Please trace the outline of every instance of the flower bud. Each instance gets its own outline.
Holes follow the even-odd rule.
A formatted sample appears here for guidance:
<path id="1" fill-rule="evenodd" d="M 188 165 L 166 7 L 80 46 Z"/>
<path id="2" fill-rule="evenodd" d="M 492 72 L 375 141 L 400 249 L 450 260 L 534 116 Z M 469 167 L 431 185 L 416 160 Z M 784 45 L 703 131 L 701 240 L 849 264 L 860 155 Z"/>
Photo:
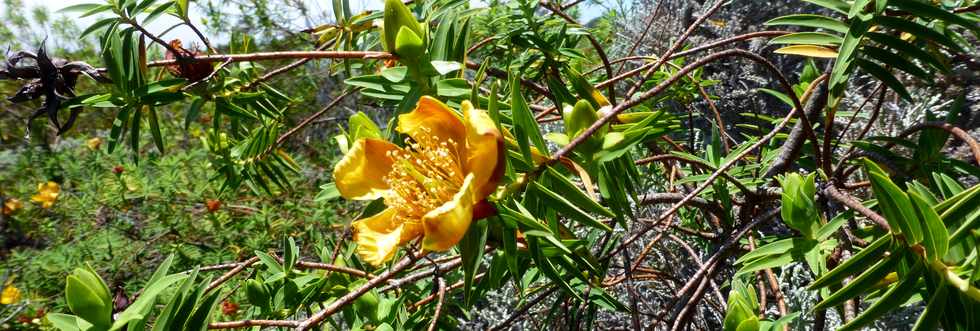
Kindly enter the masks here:
<path id="1" fill-rule="evenodd" d="M 579 135 L 599 119 L 598 114 L 592 106 L 589 101 L 584 100 L 580 100 L 572 107 L 566 106 L 564 110 L 564 121 L 566 129 L 566 133 L 571 140 Z"/>
<path id="2" fill-rule="evenodd" d="M 400 56 L 410 56 L 407 54 L 399 54 L 397 50 L 397 40 L 402 28 L 406 28 L 415 34 L 416 38 L 421 41 L 425 34 L 422 27 L 408 8 L 401 0 L 386 0 L 385 3 L 383 34 L 385 49 L 390 52 L 394 52 Z M 424 48 L 424 41 L 421 46 Z"/>
<path id="3" fill-rule="evenodd" d="M 399 55 L 404 60 L 414 61 L 424 54 L 425 50 L 424 42 L 419 35 L 403 25 L 398 31 L 395 42 L 395 54 Z"/>

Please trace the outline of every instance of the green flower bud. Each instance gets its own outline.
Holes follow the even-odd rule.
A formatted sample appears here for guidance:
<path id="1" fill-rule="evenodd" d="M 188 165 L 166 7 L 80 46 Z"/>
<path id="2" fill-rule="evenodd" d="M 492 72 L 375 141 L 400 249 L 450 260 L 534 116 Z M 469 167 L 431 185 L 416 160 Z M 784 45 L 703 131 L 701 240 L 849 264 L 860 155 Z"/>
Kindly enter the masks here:
<path id="1" fill-rule="evenodd" d="M 407 27 L 403 25 L 398 31 L 395 42 L 395 53 L 404 61 L 415 61 L 425 53 L 425 46 L 423 41 L 420 36 Z"/>
<path id="2" fill-rule="evenodd" d="M 372 119 L 362 112 L 358 112 L 349 118 L 349 125 L 350 141 L 356 141 L 360 139 L 370 138 L 374 138 L 378 139 L 382 138 L 382 132 Z"/>
<path id="3" fill-rule="evenodd" d="M 254 279 L 250 279 L 246 281 L 245 287 L 246 297 L 249 302 L 264 309 L 268 309 L 269 305 L 269 295 L 268 291 L 262 282 L 258 280 Z"/>
<path id="4" fill-rule="evenodd" d="M 588 100 L 579 100 L 574 107 L 570 107 L 566 106 L 564 110 L 564 122 L 566 129 L 566 133 L 571 139 L 579 135 L 599 119 L 598 114 Z"/>
<path id="5" fill-rule="evenodd" d="M 815 186 L 815 174 L 804 177 L 797 173 L 793 173 L 786 176 L 780 181 L 783 191 L 781 199 L 782 203 L 781 210 L 781 216 L 784 222 L 790 227 L 798 231 L 808 238 L 813 238 L 820 226 L 820 220 L 814 200 L 816 191 Z"/>
<path id="6" fill-rule="evenodd" d="M 80 268 L 75 269 L 72 274 L 67 277 L 65 290 L 66 294 L 66 300 L 70 310 L 79 317 L 99 328 L 107 328 L 111 325 L 112 303 L 107 286 L 97 274 L 89 267 L 84 269 Z"/>
<path id="7" fill-rule="evenodd" d="M 397 53 L 396 41 L 402 27 L 404 27 L 412 31 L 419 40 L 422 40 L 425 34 L 422 27 L 408 8 L 401 0 L 385 0 L 384 22 L 382 38 L 384 38 L 383 43 L 387 51 Z"/>

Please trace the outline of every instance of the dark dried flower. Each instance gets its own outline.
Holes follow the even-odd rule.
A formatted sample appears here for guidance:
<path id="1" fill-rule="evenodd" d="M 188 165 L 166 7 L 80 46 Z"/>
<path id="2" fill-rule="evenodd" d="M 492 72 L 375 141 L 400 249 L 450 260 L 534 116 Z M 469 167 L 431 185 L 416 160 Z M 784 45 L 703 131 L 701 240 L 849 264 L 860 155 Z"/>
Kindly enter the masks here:
<path id="1" fill-rule="evenodd" d="M 175 39 L 170 42 L 170 46 L 181 54 L 177 55 L 168 50 L 164 57 L 168 60 L 177 60 L 177 64 L 167 65 L 166 68 L 173 76 L 186 79 L 191 82 L 199 81 L 208 77 L 213 70 L 213 66 L 211 62 L 195 61 L 189 60 L 195 56 L 202 54 L 201 52 L 188 50 L 182 47 L 182 43 L 179 39 Z"/>
<path id="2" fill-rule="evenodd" d="M 36 54 L 26 51 L 20 51 L 9 57 L 4 62 L 0 63 L 0 79 L 15 80 L 29 80 L 13 96 L 7 97 L 9 101 L 16 103 L 37 99 L 44 96 L 43 105 L 32 114 L 29 121 L 46 114 L 61 134 L 71 127 L 82 107 L 73 107 L 66 123 L 62 125 L 58 118 L 58 113 L 63 102 L 75 96 L 74 89 L 79 75 L 84 74 L 102 83 L 112 82 L 95 68 L 85 62 L 75 61 L 70 61 L 60 58 L 48 58 L 43 43 Z"/>

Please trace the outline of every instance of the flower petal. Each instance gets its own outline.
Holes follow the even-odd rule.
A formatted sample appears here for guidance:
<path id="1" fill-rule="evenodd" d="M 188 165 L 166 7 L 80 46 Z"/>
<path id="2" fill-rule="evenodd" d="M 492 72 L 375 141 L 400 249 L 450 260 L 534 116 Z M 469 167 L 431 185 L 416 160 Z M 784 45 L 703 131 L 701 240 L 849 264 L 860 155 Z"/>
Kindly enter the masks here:
<path id="1" fill-rule="evenodd" d="M 412 223 L 399 223 L 396 209 L 388 208 L 378 214 L 352 223 L 353 237 L 357 245 L 357 253 L 362 260 L 373 265 L 379 265 L 391 259 L 398 246 L 418 237 L 422 231 L 421 227 Z"/>
<path id="2" fill-rule="evenodd" d="M 468 174 L 462 186 L 452 199 L 439 207 L 427 213 L 422 219 L 424 234 L 422 245 L 422 249 L 433 251 L 444 251 L 453 247 L 463 236 L 467 231 L 472 219 L 473 207 L 476 201 L 474 197 L 474 174 Z"/>
<path id="3" fill-rule="evenodd" d="M 439 141 L 447 141 L 451 139 L 458 144 L 463 144 L 466 136 L 465 128 L 462 121 L 457 116 L 449 107 L 437 99 L 427 96 L 422 96 L 418 102 L 416 108 L 410 113 L 399 115 L 398 122 L 397 131 L 407 135 L 417 141 L 422 140 L 422 135 L 428 135 L 433 137 Z"/>
<path id="4" fill-rule="evenodd" d="M 496 188 L 497 184 L 504 173 L 505 158 L 504 140 L 496 125 L 486 112 L 475 108 L 469 101 L 462 101 L 462 109 L 466 131 L 466 147 L 465 172 L 474 174 L 475 200 L 480 200 L 491 194 Z"/>
<path id="5" fill-rule="evenodd" d="M 334 180 L 338 190 L 344 198 L 355 200 L 373 200 L 381 197 L 383 193 L 389 189 L 383 178 L 391 171 L 393 160 L 388 156 L 388 151 L 397 150 L 398 147 L 384 140 L 372 139 L 362 139 L 355 142 L 353 146 L 339 163 L 335 167 L 333 172 Z"/>

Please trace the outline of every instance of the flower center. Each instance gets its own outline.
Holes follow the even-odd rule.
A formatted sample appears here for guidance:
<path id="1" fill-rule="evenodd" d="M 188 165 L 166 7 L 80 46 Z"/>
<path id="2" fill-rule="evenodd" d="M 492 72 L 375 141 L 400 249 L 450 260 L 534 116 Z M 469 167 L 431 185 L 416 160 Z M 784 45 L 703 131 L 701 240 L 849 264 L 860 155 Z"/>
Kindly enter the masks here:
<path id="1" fill-rule="evenodd" d="M 428 132 L 417 134 L 414 140 L 406 140 L 406 147 L 389 152 L 388 156 L 394 160 L 392 171 L 383 178 L 391 189 L 384 197 L 386 205 L 399 211 L 399 215 L 404 221 L 421 219 L 425 214 L 452 199 L 462 185 L 465 178 L 458 153 L 458 143 L 452 139 L 441 141 Z"/>

